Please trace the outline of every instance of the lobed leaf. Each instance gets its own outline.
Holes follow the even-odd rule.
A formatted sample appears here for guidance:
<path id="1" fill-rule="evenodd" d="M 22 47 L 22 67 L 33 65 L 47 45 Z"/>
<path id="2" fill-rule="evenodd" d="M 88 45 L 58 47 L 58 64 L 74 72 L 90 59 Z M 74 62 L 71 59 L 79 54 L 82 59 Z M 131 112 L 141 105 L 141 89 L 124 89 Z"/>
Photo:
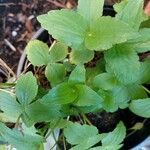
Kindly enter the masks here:
<path id="1" fill-rule="evenodd" d="M 86 72 L 84 65 L 77 65 L 73 71 L 71 73 L 69 77 L 68 82 L 73 84 L 77 83 L 78 84 L 82 83 L 80 84 L 85 83 L 86 77 L 85 78 Z"/>
<path id="2" fill-rule="evenodd" d="M 104 100 L 102 104 L 104 109 L 108 112 L 114 112 L 118 110 L 118 108 L 124 109 L 124 108 L 128 107 L 128 103 L 130 99 L 130 98 L 127 88 L 122 86 L 116 86 L 118 87 L 114 87 L 113 89 L 106 91 L 100 90 L 98 91 L 99 95 L 101 95 L 102 96 Z"/>
<path id="3" fill-rule="evenodd" d="M 123 22 L 110 17 L 101 17 L 100 19 L 94 22 L 93 23 L 91 27 L 89 32 L 87 34 L 85 40 L 85 45 L 88 49 L 93 50 L 101 51 L 105 50 L 110 49 L 113 45 L 125 42 L 130 39 L 136 38 L 138 34 L 131 28 L 125 23 Z"/>
<path id="4" fill-rule="evenodd" d="M 18 100 L 22 106 L 25 106 L 29 104 L 33 101 L 36 96 L 38 91 L 38 87 L 36 79 L 33 75 L 32 72 L 29 72 L 19 77 L 19 80 L 18 78 L 17 83 L 15 87 L 16 89 L 16 95 L 18 99 Z"/>
<path id="5" fill-rule="evenodd" d="M 108 73 L 103 73 L 101 74 L 100 74 L 94 77 L 93 81 L 93 85 L 96 87 L 101 88 L 104 90 L 110 90 L 119 84 L 117 80 L 116 81 L 116 77 L 112 74 Z"/>
<path id="6" fill-rule="evenodd" d="M 98 129 L 96 127 L 87 125 L 81 125 L 78 123 L 74 123 L 70 122 L 64 130 L 64 134 L 68 142 L 73 145 L 77 144 L 82 143 L 82 140 L 86 138 L 87 139 L 98 134 Z"/>
<path id="7" fill-rule="evenodd" d="M 76 13 L 75 11 L 64 9 L 60 10 L 53 10 L 49 12 L 50 13 L 44 15 L 38 16 L 38 20 L 41 24 L 44 29 L 48 30 L 49 34 L 51 34 L 53 37 L 61 42 L 65 43 L 68 46 L 76 47 L 75 48 L 83 43 L 85 34 L 88 27 L 87 28 L 87 23 L 80 14 Z"/>
<path id="8" fill-rule="evenodd" d="M 46 104 L 41 100 L 39 100 L 31 104 L 25 108 L 25 112 L 23 113 L 22 118 L 26 125 L 29 127 L 33 125 L 38 122 L 50 121 L 50 120 L 60 117 L 59 106 L 54 103 L 52 103 L 52 102 L 47 105 L 47 102 Z"/>
<path id="9" fill-rule="evenodd" d="M 90 26 L 93 22 L 94 21 L 98 19 L 102 16 L 103 12 L 104 0 L 93 0 L 95 1 L 89 0 L 79 0 L 78 5 L 77 11 L 82 17 L 83 15 L 83 18 L 87 21 Z"/>
<path id="10" fill-rule="evenodd" d="M 127 90 L 129 94 L 131 100 L 140 99 L 145 98 L 149 97 L 148 96 L 146 92 L 143 88 L 142 85 L 135 84 L 127 86 Z"/>
<path id="11" fill-rule="evenodd" d="M 65 83 L 62 83 L 53 88 L 42 98 L 45 104 L 46 103 L 55 102 L 59 104 L 68 104 L 72 102 L 76 99 L 78 95 L 77 91 L 75 87 L 69 84 L 64 82 Z"/>
<path id="12" fill-rule="evenodd" d="M 111 132 L 107 134 L 106 135 L 102 140 L 102 146 L 115 145 L 120 145 L 123 141 L 126 135 L 126 129 L 123 123 L 124 122 L 120 122 L 115 129 Z"/>
<path id="13" fill-rule="evenodd" d="M 144 13 L 143 9 L 144 3 L 144 1 L 142 0 L 133 0 L 135 1 L 131 0 L 126 0 L 120 3 L 115 5 L 114 7 L 117 12 L 116 18 L 123 21 L 128 24 L 133 28 L 136 30 L 138 30 L 140 26 L 140 24 L 144 21 L 148 19 Z"/>
<path id="14" fill-rule="evenodd" d="M 129 108 L 132 112 L 139 116 L 146 118 L 150 118 L 150 98 L 145 98 L 147 99 L 142 99 L 134 100 L 130 103 Z"/>
<path id="15" fill-rule="evenodd" d="M 22 112 L 22 108 L 16 100 L 16 97 L 11 93 L 1 90 L 0 91 L 0 110 L 3 111 L 2 115 L 3 115 L 7 118 L 9 118 L 10 116 L 11 120 L 12 120 L 16 121 L 21 114 Z"/>
<path id="16" fill-rule="evenodd" d="M 94 52 L 89 50 L 84 47 L 80 46 L 82 47 L 76 48 L 78 49 L 73 49 L 70 54 L 70 59 L 71 63 L 76 64 L 82 64 L 87 63 L 93 59 L 94 57 Z"/>
<path id="17" fill-rule="evenodd" d="M 56 42 L 58 43 L 54 43 L 50 48 L 49 52 L 49 56 L 50 58 L 49 59 L 51 63 L 54 63 L 62 60 L 67 56 L 68 52 L 68 47 L 64 44 L 60 42 Z"/>
<path id="18" fill-rule="evenodd" d="M 68 124 L 66 128 L 64 130 L 64 134 L 67 140 L 67 142 L 75 146 L 70 149 L 71 150 L 78 150 L 80 149 L 85 150 L 89 149 L 90 150 L 96 150 L 99 148 L 111 150 L 111 148 L 117 148 L 112 150 L 116 150 L 120 148 L 121 148 L 122 145 L 121 144 L 125 137 L 126 133 L 126 129 L 123 123 L 121 122 L 120 122 L 115 129 L 111 132 L 103 134 L 98 134 L 98 130 L 93 126 L 85 125 L 81 125 L 77 123 L 72 123 Z M 96 147 L 90 148 L 99 142 L 102 141 L 102 146 L 98 147 Z"/>
<path id="19" fill-rule="evenodd" d="M 97 94 L 97 93 L 87 86 L 85 85 L 76 85 L 76 87 L 78 91 L 78 98 L 77 96 L 75 105 L 78 106 L 90 106 L 95 105 L 99 106 L 99 108 L 103 107 L 101 105 L 103 100 L 101 96 Z"/>
<path id="20" fill-rule="evenodd" d="M 64 65 L 59 63 L 53 63 L 51 64 L 49 63 L 46 68 L 45 70 L 45 74 L 47 78 L 51 84 L 53 86 L 57 85 L 57 84 L 62 82 L 64 80 L 66 73 L 66 71 Z"/>
<path id="21" fill-rule="evenodd" d="M 35 66 L 40 66 L 47 65 L 49 61 L 49 50 L 48 45 L 38 40 L 33 40 L 29 42 L 26 48 L 27 52 L 27 57 L 30 62 Z"/>
<path id="22" fill-rule="evenodd" d="M 43 142 L 43 138 L 40 136 L 36 134 L 33 135 L 32 133 L 32 135 L 24 133 L 23 135 L 20 131 L 19 131 L 15 129 L 12 130 L 7 127 L 2 123 L 0 123 L 0 133 L 5 140 L 14 147 L 18 149 L 19 150 L 25 150 L 33 148 L 31 149 L 33 150 L 37 150 L 42 142 Z"/>
<path id="23" fill-rule="evenodd" d="M 145 59 L 142 63 L 141 61 L 141 65 L 139 77 L 139 83 L 142 84 L 150 83 L 150 58 Z"/>
<path id="24" fill-rule="evenodd" d="M 118 45 L 114 47 L 106 52 L 105 53 L 105 59 L 108 66 L 107 67 L 114 73 L 118 80 L 124 84 L 130 84 L 135 82 L 138 81 L 140 69 L 140 65 L 139 58 L 136 52 L 131 49 L 126 45 L 122 44 L 124 45 Z"/>
<path id="25" fill-rule="evenodd" d="M 133 49 L 139 53 L 142 53 L 150 51 L 150 29 L 148 28 L 143 28 L 139 30 L 139 32 L 140 36 L 134 39 L 128 41 L 128 45 L 130 45 Z"/>
<path id="26" fill-rule="evenodd" d="M 96 127 L 87 125 L 81 125 L 77 123 L 71 123 L 67 125 L 67 126 L 64 130 L 64 134 L 66 138 L 67 142 L 68 142 L 73 145 L 77 145 L 73 147 L 69 150 L 80 150 L 78 149 L 86 150 L 90 148 L 92 146 L 99 142 L 102 138 L 102 136 L 100 135 L 98 135 L 98 131 Z"/>

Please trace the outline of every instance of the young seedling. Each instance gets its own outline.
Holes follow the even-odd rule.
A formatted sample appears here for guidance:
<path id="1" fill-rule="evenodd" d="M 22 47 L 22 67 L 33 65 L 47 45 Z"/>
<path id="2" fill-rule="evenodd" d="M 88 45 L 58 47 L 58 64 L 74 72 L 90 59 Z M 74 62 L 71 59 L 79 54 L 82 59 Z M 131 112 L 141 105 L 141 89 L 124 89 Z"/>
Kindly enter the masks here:
<path id="1" fill-rule="evenodd" d="M 148 52 L 150 48 L 150 29 L 141 27 L 142 22 L 148 19 L 143 11 L 143 0 L 125 0 L 113 6 L 117 14 L 115 17 L 103 16 L 104 0 L 79 0 L 77 10 L 71 10 L 66 9 L 58 10 L 53 10 L 37 18 L 43 28 L 47 30 L 52 37 L 56 40 L 49 48 L 47 44 L 37 40 L 33 40 L 29 42 L 26 48 L 27 52 L 27 57 L 33 66 L 39 67 L 43 67 L 45 75 L 50 84 L 50 88 L 41 94 L 38 81 L 38 76 L 35 77 L 32 71 L 20 76 L 21 77 L 17 80 L 14 94 L 6 90 L 0 90 L 0 118 L 2 123 L 0 123 L 0 141 L 7 142 L 19 150 L 42 150 L 46 138 L 56 129 L 62 129 L 62 134 L 64 142 L 64 147 L 66 150 L 66 140 L 71 146 L 70 150 L 117 150 L 122 147 L 124 138 L 126 137 L 126 127 L 121 120 L 112 132 L 99 134 L 97 128 L 90 123 L 90 118 L 85 117 L 87 113 L 95 113 L 104 111 L 113 113 L 121 109 L 129 108 L 135 114 L 145 118 L 150 118 L 150 100 L 149 96 L 150 92 L 144 85 L 150 83 L 150 58 L 145 58 L 141 60 L 139 54 Z M 10 122 L 22 125 L 21 132 L 19 128 L 11 129 L 3 124 L 7 122 Z M 79 116 L 80 120 L 76 123 L 69 121 L 68 116 Z M 36 128 L 37 123 L 42 123 L 42 129 Z M 95 55 L 99 55 L 97 60 Z M 50 127 L 51 132 L 48 131 Z"/>

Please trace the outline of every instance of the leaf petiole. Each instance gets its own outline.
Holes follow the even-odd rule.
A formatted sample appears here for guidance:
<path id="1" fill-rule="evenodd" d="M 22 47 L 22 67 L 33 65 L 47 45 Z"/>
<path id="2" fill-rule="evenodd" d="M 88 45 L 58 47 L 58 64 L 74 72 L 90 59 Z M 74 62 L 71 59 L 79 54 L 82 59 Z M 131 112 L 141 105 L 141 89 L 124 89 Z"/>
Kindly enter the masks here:
<path id="1" fill-rule="evenodd" d="M 150 94 L 150 90 L 143 86 L 141 87 L 149 94 Z"/>

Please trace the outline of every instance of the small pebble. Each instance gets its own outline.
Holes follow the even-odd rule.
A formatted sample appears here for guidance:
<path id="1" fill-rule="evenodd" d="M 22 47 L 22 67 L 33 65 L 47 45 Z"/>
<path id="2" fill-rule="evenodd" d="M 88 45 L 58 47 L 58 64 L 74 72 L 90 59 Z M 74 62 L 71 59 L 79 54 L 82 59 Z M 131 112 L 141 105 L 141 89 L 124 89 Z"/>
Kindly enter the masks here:
<path id="1" fill-rule="evenodd" d="M 12 35 L 13 37 L 17 36 L 17 32 L 16 31 L 12 31 Z"/>

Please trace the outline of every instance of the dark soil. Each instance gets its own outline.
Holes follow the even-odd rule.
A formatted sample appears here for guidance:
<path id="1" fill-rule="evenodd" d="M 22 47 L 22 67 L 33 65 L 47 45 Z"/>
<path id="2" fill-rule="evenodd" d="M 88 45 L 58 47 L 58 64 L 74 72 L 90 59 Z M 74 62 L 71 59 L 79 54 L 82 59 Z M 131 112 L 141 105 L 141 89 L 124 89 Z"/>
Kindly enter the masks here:
<path id="1" fill-rule="evenodd" d="M 19 59 L 27 43 L 38 29 L 40 28 L 40 24 L 37 22 L 36 17 L 41 14 L 48 12 L 50 10 L 57 9 L 61 8 L 60 7 L 54 4 L 53 4 L 47 0 L 0 0 L 0 51 L 0 58 L 5 62 L 6 62 L 9 67 L 14 71 L 16 71 Z M 68 0 L 60 0 L 60 2 L 59 3 L 63 5 L 66 2 L 68 5 L 68 7 L 73 7 L 73 4 L 74 5 L 72 0 L 66 1 Z M 13 47 L 12 49 L 9 45 L 8 41 Z"/>

